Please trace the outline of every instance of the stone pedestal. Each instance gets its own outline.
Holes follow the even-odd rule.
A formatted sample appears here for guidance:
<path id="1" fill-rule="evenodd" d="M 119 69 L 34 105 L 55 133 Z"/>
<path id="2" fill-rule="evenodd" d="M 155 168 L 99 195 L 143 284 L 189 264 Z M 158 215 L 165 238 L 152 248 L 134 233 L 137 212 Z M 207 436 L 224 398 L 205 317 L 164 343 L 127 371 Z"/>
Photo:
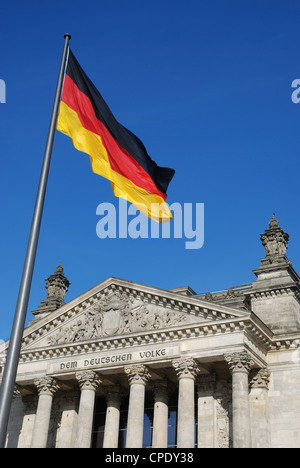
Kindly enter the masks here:
<path id="1" fill-rule="evenodd" d="M 84 371 L 76 373 L 76 378 L 79 384 L 81 392 L 79 409 L 78 418 L 78 422 L 76 444 L 76 448 L 90 448 L 93 423 L 94 409 L 95 397 L 95 393 L 97 389 L 101 382 L 99 376 L 96 372 L 90 371 Z"/>
<path id="2" fill-rule="evenodd" d="M 127 366 L 124 370 L 129 379 L 130 389 L 128 413 L 126 444 L 126 448 L 142 448 L 143 444 L 143 433 L 144 413 L 145 391 L 145 387 L 150 375 L 146 366 L 142 365 L 133 365 L 131 366 Z"/>
<path id="3" fill-rule="evenodd" d="M 44 377 L 36 380 L 34 382 L 37 388 L 39 397 L 35 419 L 33 432 L 31 444 L 31 448 L 46 448 L 47 446 L 48 435 L 52 404 L 53 396 L 59 387 L 58 383 L 54 378 L 50 377 Z"/>

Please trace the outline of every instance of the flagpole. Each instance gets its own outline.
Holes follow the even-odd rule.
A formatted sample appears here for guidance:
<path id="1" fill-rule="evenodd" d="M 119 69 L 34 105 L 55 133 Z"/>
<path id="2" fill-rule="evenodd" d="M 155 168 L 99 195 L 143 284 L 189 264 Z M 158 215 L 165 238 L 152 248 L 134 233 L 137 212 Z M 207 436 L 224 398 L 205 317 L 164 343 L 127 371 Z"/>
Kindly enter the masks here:
<path id="1" fill-rule="evenodd" d="M 52 150 L 59 108 L 62 87 L 69 42 L 71 38 L 70 34 L 64 34 L 65 41 L 59 73 L 51 118 L 49 128 L 43 163 L 33 216 L 22 276 L 9 345 L 3 377 L 0 389 L 0 448 L 5 448 L 7 430 L 16 377 L 27 310 L 34 266 L 43 209 Z"/>

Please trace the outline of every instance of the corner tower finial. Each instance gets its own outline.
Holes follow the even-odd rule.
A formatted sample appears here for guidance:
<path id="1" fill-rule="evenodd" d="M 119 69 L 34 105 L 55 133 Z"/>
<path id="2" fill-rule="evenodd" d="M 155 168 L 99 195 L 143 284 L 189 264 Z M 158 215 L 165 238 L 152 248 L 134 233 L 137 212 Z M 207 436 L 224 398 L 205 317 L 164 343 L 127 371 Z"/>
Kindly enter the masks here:
<path id="1" fill-rule="evenodd" d="M 31 312 L 38 318 L 42 318 L 49 313 L 54 311 L 61 307 L 65 302 L 65 295 L 67 291 L 70 284 L 67 278 L 65 277 L 63 268 L 60 262 L 55 271 L 54 274 L 50 275 L 45 281 L 46 283 L 47 295 L 46 300 L 42 301 L 40 306 L 36 310 Z"/>
<path id="2" fill-rule="evenodd" d="M 269 260 L 270 264 L 277 260 L 286 260 L 286 251 L 288 247 L 289 234 L 283 231 L 279 224 L 278 220 L 275 218 L 275 214 L 274 212 L 272 218 L 269 223 L 269 228 L 265 230 L 265 233 L 261 234 L 261 240 L 263 245 L 265 249 L 265 259 Z"/>
<path id="3" fill-rule="evenodd" d="M 271 329 L 274 334 L 295 333 L 300 331 L 300 307 L 299 303 L 300 291 L 300 280 L 299 276 L 292 266 L 292 262 L 286 257 L 286 252 L 288 245 L 289 235 L 283 231 L 274 215 L 269 223 L 269 228 L 260 236 L 265 250 L 265 257 L 261 259 L 259 267 L 253 271 L 257 278 L 252 284 L 252 290 L 249 296 L 251 310 Z"/>

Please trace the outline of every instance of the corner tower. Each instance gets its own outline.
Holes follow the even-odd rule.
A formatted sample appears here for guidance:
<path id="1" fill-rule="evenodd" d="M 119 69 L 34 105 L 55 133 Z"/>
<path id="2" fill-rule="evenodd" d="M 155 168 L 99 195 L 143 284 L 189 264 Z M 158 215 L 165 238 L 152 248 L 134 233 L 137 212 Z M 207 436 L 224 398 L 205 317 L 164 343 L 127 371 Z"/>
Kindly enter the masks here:
<path id="1" fill-rule="evenodd" d="M 251 301 L 251 307 L 254 313 L 260 317 L 273 332 L 278 334 L 289 333 L 300 331 L 300 278 L 293 268 L 290 260 L 286 257 L 286 253 L 288 246 L 289 234 L 283 231 L 273 213 L 273 216 L 269 223 L 269 227 L 261 236 L 261 240 L 265 250 L 265 256 L 261 261 L 259 267 L 253 271 L 258 279 L 252 284 Z"/>
<path id="2" fill-rule="evenodd" d="M 36 310 L 32 311 L 32 314 L 35 315 L 35 320 L 42 318 L 61 307 L 61 306 L 65 304 L 65 295 L 68 289 L 70 284 L 67 278 L 65 277 L 63 268 L 61 262 L 57 267 L 54 273 L 45 280 L 46 284 L 47 294 L 46 300 L 41 301 L 41 303 Z"/>

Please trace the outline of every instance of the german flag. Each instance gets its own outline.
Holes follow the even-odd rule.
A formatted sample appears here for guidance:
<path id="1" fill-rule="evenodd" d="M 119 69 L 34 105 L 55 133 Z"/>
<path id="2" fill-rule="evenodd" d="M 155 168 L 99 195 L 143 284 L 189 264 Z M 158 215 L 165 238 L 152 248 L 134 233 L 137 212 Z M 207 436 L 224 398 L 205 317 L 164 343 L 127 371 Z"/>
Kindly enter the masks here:
<path id="1" fill-rule="evenodd" d="M 118 197 L 124 198 L 135 205 L 144 214 L 158 222 L 169 221 L 172 216 L 165 201 L 167 188 L 175 172 L 173 169 L 159 167 L 149 156 L 143 144 L 136 136 L 117 121 L 97 89 L 82 69 L 70 49 L 64 79 L 57 125 L 57 129 L 71 138 L 76 149 L 89 155 L 93 172 L 110 180 L 114 193 Z"/>

